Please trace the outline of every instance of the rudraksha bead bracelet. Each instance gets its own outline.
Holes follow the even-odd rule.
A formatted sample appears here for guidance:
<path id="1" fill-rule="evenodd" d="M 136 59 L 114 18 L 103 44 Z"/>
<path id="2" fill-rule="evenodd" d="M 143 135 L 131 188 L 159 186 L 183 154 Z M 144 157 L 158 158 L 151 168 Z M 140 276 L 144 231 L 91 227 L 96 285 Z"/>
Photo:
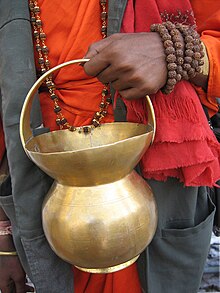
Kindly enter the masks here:
<path id="1" fill-rule="evenodd" d="M 167 64 L 168 76 L 166 84 L 161 90 L 163 93 L 168 94 L 173 91 L 175 85 L 176 85 L 177 81 L 181 80 L 181 76 L 177 74 L 177 64 L 178 66 L 177 60 L 175 42 L 173 42 L 173 38 L 165 24 L 161 24 L 155 24 L 151 25 L 151 31 L 159 33 L 160 37 L 163 42 L 164 50 L 165 48 L 166 60 Z"/>
<path id="2" fill-rule="evenodd" d="M 193 29 L 192 28 L 178 23 L 176 26 L 179 31 L 181 32 L 184 39 L 185 45 L 185 54 L 184 59 L 183 70 L 185 70 L 187 74 L 185 79 L 190 79 L 194 77 L 195 77 L 196 73 L 200 73 L 201 71 L 201 67 L 204 63 L 203 59 L 204 57 L 203 46 L 202 46 L 199 34 Z"/>
<path id="3" fill-rule="evenodd" d="M 164 48 L 166 56 L 167 68 L 168 72 L 167 77 L 167 81 L 165 85 L 161 90 L 163 93 L 168 94 L 172 92 L 177 82 L 183 79 L 186 80 L 193 78 L 198 73 L 201 71 L 201 67 L 204 63 L 202 59 L 204 57 L 203 48 L 200 40 L 199 35 L 193 28 L 185 25 L 179 24 L 175 24 L 169 21 L 159 24 L 155 24 L 151 25 L 151 31 L 159 34 L 163 43 Z M 184 42 L 184 46 L 181 40 L 181 34 Z"/>

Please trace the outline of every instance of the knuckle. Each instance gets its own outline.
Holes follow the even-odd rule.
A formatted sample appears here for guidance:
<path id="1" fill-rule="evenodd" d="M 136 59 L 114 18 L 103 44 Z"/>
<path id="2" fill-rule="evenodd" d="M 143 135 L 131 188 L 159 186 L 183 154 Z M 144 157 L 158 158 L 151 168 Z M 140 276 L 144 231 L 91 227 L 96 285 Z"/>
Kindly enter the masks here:
<path id="1" fill-rule="evenodd" d="M 137 75 L 134 67 L 133 64 L 132 64 L 128 62 L 126 63 L 127 62 L 122 62 L 121 67 L 122 71 L 127 72 L 129 72 L 131 81 L 132 79 L 136 79 L 137 77 Z"/>
<path id="2" fill-rule="evenodd" d="M 115 43 L 111 45 L 110 55 L 111 54 L 109 57 L 111 57 L 112 60 L 116 60 L 114 59 L 118 57 L 118 52 L 119 52 L 117 43 Z"/>
<path id="3" fill-rule="evenodd" d="M 133 69 L 131 65 L 129 63 L 122 61 L 122 59 L 118 54 L 117 59 L 117 64 L 115 64 L 114 69 L 118 72 L 119 72 L 122 77 L 124 78 L 126 75 L 127 79 L 127 80 L 131 81 L 132 79 L 132 77 L 134 73 L 133 74 Z"/>
<path id="4" fill-rule="evenodd" d="M 109 38 L 113 39 L 111 40 L 116 40 L 120 38 L 121 36 L 121 34 L 119 33 L 116 33 L 112 34 Z"/>
<path id="5" fill-rule="evenodd" d="M 130 76 L 130 80 L 132 84 L 139 86 L 143 83 L 143 77 L 135 72 L 135 73 Z"/>
<path id="6" fill-rule="evenodd" d="M 105 76 L 99 75 L 97 76 L 96 76 L 99 81 L 104 84 L 108 82 L 107 78 Z"/>
<path id="7" fill-rule="evenodd" d="M 144 88 L 146 85 L 146 81 L 142 74 L 141 75 L 138 71 L 131 69 L 130 69 L 128 77 L 128 81 L 131 86 L 132 84 L 132 87 L 142 89 L 140 88 Z"/>
<path id="8" fill-rule="evenodd" d="M 114 60 L 118 63 L 116 64 L 122 64 L 120 65 L 127 63 L 124 61 L 125 57 L 123 55 L 123 51 L 121 50 L 122 44 L 121 46 L 121 41 L 117 39 L 118 40 L 116 40 L 110 44 L 110 50 L 108 50 L 109 56 L 108 56 L 113 62 Z M 113 63 L 115 63 L 114 61 Z"/>
<path id="9" fill-rule="evenodd" d="M 88 51 L 92 51 L 96 50 L 97 45 L 95 44 L 97 43 L 95 43 L 91 44 L 88 48 Z"/>

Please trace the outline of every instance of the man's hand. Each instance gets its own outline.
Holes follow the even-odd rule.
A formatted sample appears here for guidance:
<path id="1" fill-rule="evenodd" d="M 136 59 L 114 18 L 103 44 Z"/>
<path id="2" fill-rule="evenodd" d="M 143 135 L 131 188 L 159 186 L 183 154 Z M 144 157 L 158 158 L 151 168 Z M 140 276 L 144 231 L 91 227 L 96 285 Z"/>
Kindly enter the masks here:
<path id="1" fill-rule="evenodd" d="M 21 293 L 32 292 L 35 290 L 26 284 L 26 275 L 18 257 L 19 256 L 0 256 L 0 289 L 1 293 Z M 5 252 L 16 251 L 13 240 L 11 235 L 0 235 L 0 251 Z M 1 206 L 0 208 L 0 221 L 7 221 L 9 220 L 5 212 Z"/>
<path id="2" fill-rule="evenodd" d="M 90 58 L 91 60 L 84 65 L 85 72 L 89 75 L 96 76 L 103 84 L 110 83 L 114 89 L 119 91 L 122 96 L 127 99 L 135 99 L 143 97 L 147 94 L 154 94 L 165 85 L 167 78 L 167 69 L 163 44 L 159 35 L 156 33 L 148 32 L 150 33 L 115 34 L 90 46 L 85 58 Z"/>
<path id="3" fill-rule="evenodd" d="M 16 256 L 0 256 L 0 287 L 1 293 L 19 293 L 34 292 L 33 288 L 27 285 L 26 284 L 26 275 L 18 257 Z M 12 238 L 9 234 L 4 236 L 0 236 L 0 251 L 15 251 L 15 249 Z"/>
<path id="4" fill-rule="evenodd" d="M 26 275 L 21 265 L 19 258 L 16 256 L 0 256 L 0 288 L 2 293 L 20 293 L 33 292 L 34 290 L 33 288 L 27 285 L 26 284 Z"/>

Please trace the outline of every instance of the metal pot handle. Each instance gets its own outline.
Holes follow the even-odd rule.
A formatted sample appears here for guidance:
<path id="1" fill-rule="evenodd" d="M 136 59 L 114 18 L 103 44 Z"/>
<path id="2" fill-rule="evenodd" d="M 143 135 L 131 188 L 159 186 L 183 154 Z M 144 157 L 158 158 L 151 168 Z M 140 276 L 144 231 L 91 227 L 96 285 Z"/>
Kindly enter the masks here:
<path id="1" fill-rule="evenodd" d="M 20 134 L 21 140 L 24 150 L 26 150 L 25 146 L 28 141 L 33 137 L 32 131 L 30 127 L 30 115 L 33 101 L 35 93 L 48 76 L 52 74 L 55 71 L 63 67 L 74 64 L 79 63 L 84 63 L 89 61 L 89 59 L 75 59 L 77 60 L 72 60 L 58 65 L 52 68 L 42 75 L 34 84 L 29 91 L 25 99 L 22 109 L 20 119 Z M 156 124 L 155 115 L 152 103 L 149 97 L 150 96 L 146 96 L 147 105 L 148 117 L 148 124 L 152 125 L 153 130 L 153 134 L 151 143 L 153 142 L 155 134 L 156 128 Z"/>

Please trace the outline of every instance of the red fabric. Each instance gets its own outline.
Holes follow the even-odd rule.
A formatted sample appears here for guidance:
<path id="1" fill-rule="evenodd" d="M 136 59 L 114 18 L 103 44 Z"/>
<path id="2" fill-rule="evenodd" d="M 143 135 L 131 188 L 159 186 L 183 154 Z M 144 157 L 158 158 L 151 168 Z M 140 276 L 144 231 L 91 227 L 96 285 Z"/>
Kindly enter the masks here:
<path id="1" fill-rule="evenodd" d="M 137 270 L 136 263 L 123 270 L 114 273 L 104 274 L 91 274 L 80 271 L 77 268 L 73 267 L 74 277 L 74 286 L 77 293 L 135 293 L 141 293 L 142 291 L 140 285 L 139 278 Z"/>
<path id="2" fill-rule="evenodd" d="M 220 177 L 219 157 L 220 155 L 220 146 L 209 127 L 199 99 L 192 85 L 189 82 L 183 81 L 177 84 L 173 92 L 167 96 L 159 92 L 151 97 L 155 112 L 157 128 L 154 144 L 150 147 L 141 160 L 141 165 L 144 177 L 164 181 L 169 177 L 176 177 L 187 186 L 198 186 L 203 185 L 212 186 Z M 162 23 L 160 13 L 166 11 L 170 14 L 176 14 L 178 8 L 183 13 L 191 9 L 191 5 L 189 1 L 182 1 L 169 2 L 165 0 L 147 0 L 149 1 L 139 0 L 134 1 L 129 0 L 125 13 L 122 26 L 122 32 L 140 32 L 149 31 L 151 23 Z M 124 100 L 128 110 L 127 117 L 128 121 L 143 123 L 147 122 L 145 103 L 144 99 L 130 101 Z M 193 24 L 193 18 L 188 18 L 188 23 Z"/>

